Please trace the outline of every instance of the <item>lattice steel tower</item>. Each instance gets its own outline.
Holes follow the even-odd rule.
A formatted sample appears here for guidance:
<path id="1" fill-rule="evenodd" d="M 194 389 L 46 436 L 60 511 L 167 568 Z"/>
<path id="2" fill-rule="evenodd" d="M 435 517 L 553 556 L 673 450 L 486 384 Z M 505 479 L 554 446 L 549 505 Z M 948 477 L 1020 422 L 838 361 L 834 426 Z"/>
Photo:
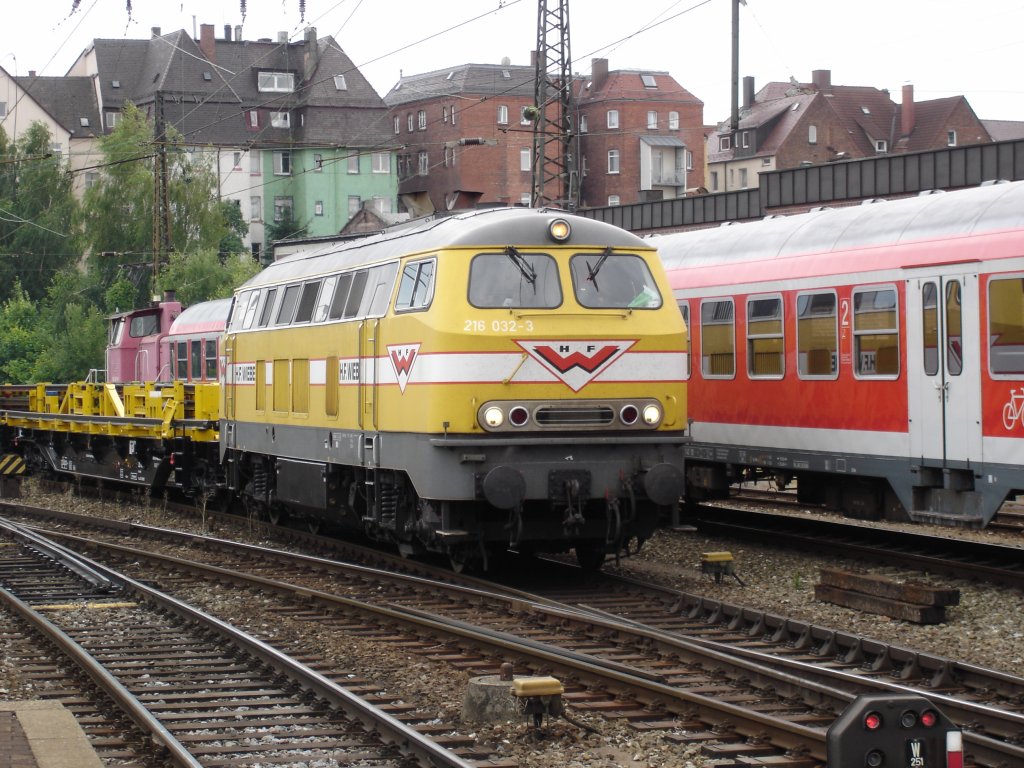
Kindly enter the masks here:
<path id="1" fill-rule="evenodd" d="M 549 205 L 575 210 L 578 200 L 578 181 L 575 148 L 576 139 L 570 45 L 568 0 L 538 0 L 538 14 L 534 106 L 530 112 L 534 125 L 533 141 L 531 206 L 538 207 Z"/>

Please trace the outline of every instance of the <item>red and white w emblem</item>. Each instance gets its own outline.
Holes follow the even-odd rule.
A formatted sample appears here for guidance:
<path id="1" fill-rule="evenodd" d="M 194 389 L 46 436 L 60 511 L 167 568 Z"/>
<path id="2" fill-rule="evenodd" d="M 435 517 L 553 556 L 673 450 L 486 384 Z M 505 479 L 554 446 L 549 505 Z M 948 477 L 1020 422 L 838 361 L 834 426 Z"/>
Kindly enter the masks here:
<path id="1" fill-rule="evenodd" d="M 420 347 L 419 343 L 414 344 L 396 345 L 388 345 L 387 350 L 401 390 L 403 394 L 407 384 Z"/>
<path id="2" fill-rule="evenodd" d="M 575 391 L 579 391 L 632 347 L 636 340 L 612 340 L 546 341 L 515 341 L 519 346 L 546 369 Z"/>

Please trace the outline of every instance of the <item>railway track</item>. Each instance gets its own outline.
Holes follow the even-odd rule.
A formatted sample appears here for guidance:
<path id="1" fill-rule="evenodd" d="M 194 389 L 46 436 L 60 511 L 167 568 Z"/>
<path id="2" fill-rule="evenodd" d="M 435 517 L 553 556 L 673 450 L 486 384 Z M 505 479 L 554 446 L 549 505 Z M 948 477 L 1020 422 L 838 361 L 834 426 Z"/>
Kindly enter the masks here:
<path id="1" fill-rule="evenodd" d="M 211 766 L 327 760 L 335 764 L 423 765 L 468 768 L 471 764 L 326 677 L 276 649 L 145 584 L 93 564 L 23 527 L 3 522 L 4 557 L 0 567 L 0 595 L 7 607 L 82 671 L 146 737 L 154 754 L 177 766 Z"/>
<path id="2" fill-rule="evenodd" d="M 971 726 L 967 745 L 976 765 L 1001 765 L 1024 759 L 1018 746 L 1024 720 L 1015 705 L 1024 690 L 1021 680 L 917 653 L 703 598 L 613 579 L 541 596 L 473 583 L 441 584 L 432 577 L 373 573 L 368 569 L 247 547 L 186 535 L 183 549 L 217 563 L 206 577 L 302 597 L 312 603 L 286 609 L 341 631 L 353 631 L 350 611 L 357 611 L 364 635 L 386 637 L 415 652 L 442 657 L 479 672 L 496 670 L 501 661 L 514 659 L 520 667 L 543 673 L 555 670 L 568 681 L 566 700 L 574 707 L 631 719 L 637 727 L 663 731 L 666 740 L 707 740 L 706 753 L 713 756 L 772 754 L 778 765 L 815 766 L 823 759 L 823 730 L 852 697 L 863 691 L 923 691 L 957 721 Z M 548 583 L 572 583 L 572 569 L 542 577 Z M 158 536 L 165 542 L 173 534 L 133 528 L 133 536 Z M 125 550 L 125 558 L 149 557 L 149 572 L 157 568 L 155 556 Z M 116 550 L 100 543 L 82 542 L 82 546 Z M 174 576 L 178 587 L 193 577 Z"/>

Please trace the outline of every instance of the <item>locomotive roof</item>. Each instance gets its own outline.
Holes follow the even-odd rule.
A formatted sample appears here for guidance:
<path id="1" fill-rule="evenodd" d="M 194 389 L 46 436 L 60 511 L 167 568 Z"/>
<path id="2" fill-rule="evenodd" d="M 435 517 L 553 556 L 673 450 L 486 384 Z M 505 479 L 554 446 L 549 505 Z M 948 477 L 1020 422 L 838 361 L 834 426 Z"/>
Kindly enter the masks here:
<path id="1" fill-rule="evenodd" d="M 447 248 L 503 248 L 508 245 L 529 248 L 551 248 L 559 245 L 548 236 L 549 223 L 558 218 L 568 219 L 573 232 L 566 244 L 579 247 L 606 247 L 649 250 L 652 245 L 637 236 L 613 225 L 554 209 L 536 209 L 507 207 L 463 212 L 455 214 L 417 219 L 358 240 L 332 241 L 325 244 L 313 244 L 307 249 L 289 255 L 273 263 L 241 287 L 245 289 L 323 274 L 333 271 L 382 262 L 413 254 L 428 253 Z"/>
<path id="2" fill-rule="evenodd" d="M 652 236 L 646 241 L 657 249 L 667 270 L 780 259 L 812 254 L 822 254 L 881 245 L 891 245 L 1024 228 L 1024 182 L 1011 182 L 949 192 L 938 192 L 901 200 L 869 202 L 845 208 L 827 209 L 696 231 Z"/>

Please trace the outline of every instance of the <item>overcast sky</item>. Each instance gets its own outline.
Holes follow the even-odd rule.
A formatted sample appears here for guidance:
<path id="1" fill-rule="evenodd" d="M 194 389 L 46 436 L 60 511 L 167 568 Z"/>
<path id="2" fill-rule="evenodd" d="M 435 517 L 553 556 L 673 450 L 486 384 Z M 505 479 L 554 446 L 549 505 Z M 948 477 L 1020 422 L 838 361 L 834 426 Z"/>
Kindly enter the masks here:
<path id="1" fill-rule="evenodd" d="M 305 0 L 305 21 L 300 16 L 300 0 L 248 0 L 244 19 L 238 0 L 132 0 L 130 17 L 124 0 L 79 0 L 73 13 L 74 0 L 6 0 L 0 34 L 0 66 L 10 72 L 61 76 L 94 38 L 147 38 L 155 25 L 165 32 L 213 23 L 220 38 L 225 24 L 242 25 L 244 39 L 273 38 L 282 30 L 293 40 L 301 40 L 304 26 L 315 25 L 319 37 L 332 35 L 383 97 L 403 73 L 414 74 L 466 63 L 499 63 L 507 56 L 512 64 L 528 65 L 537 40 L 538 0 Z M 913 83 L 916 101 L 964 94 L 980 119 L 1024 120 L 1024 1 L 1015 0 L 748 0 L 740 8 L 740 76 L 753 75 L 757 89 L 769 81 L 810 81 L 813 69 L 831 69 L 833 84 L 885 88 L 898 103 L 903 85 Z M 588 73 L 594 57 L 608 58 L 609 68 L 666 71 L 704 103 L 704 123 L 727 121 L 731 107 L 731 0 L 569 0 L 571 47 L 574 72 Z"/>

